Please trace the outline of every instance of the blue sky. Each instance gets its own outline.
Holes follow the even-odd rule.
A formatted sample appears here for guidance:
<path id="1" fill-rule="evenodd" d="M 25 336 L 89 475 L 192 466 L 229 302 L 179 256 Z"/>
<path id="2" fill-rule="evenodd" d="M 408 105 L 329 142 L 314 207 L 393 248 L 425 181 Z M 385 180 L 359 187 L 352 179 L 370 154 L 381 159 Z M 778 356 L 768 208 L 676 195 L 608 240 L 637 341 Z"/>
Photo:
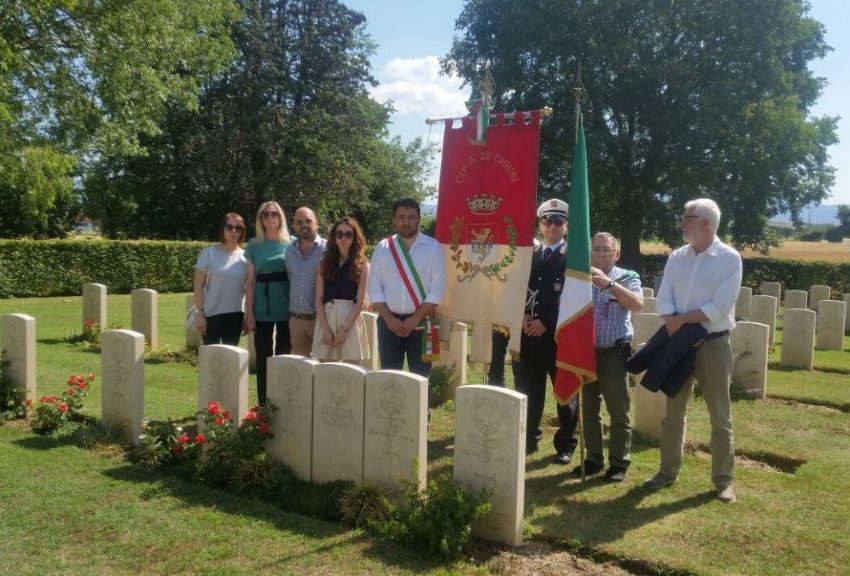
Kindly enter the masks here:
<path id="1" fill-rule="evenodd" d="M 402 0 L 342 0 L 350 7 L 364 13 L 368 21 L 367 31 L 378 45 L 377 52 L 372 59 L 373 73 L 381 84 L 372 93 L 378 101 L 391 100 L 396 108 L 390 133 L 408 141 L 419 135 L 429 139 L 433 143 L 440 143 L 442 131 L 436 128 L 431 133 L 424 120 L 429 117 L 460 116 L 465 112 L 463 104 L 469 92 L 468 88 L 460 90 L 460 80 L 439 75 L 438 59 L 448 52 L 455 32 L 454 23 L 463 6 L 463 0 L 433 0 L 429 2 Z M 825 204 L 850 203 L 850 120 L 843 111 L 850 92 L 850 75 L 842 72 L 842 65 L 850 61 L 850 0 L 811 0 L 811 16 L 826 25 L 826 40 L 834 49 L 827 57 L 811 64 L 816 75 L 827 79 L 828 84 L 812 113 L 816 115 L 846 116 L 839 121 L 839 144 L 830 148 L 830 162 L 837 170 L 831 198 Z"/>

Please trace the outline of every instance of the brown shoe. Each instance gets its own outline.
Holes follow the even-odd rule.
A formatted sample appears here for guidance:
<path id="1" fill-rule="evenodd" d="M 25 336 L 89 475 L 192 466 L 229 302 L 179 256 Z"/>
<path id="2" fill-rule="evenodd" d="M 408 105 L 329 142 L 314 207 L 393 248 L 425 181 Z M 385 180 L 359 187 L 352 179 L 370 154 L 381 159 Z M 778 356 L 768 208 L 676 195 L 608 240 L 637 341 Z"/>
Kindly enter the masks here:
<path id="1" fill-rule="evenodd" d="M 717 491 L 717 498 L 722 502 L 727 503 L 731 503 L 736 502 L 737 499 L 734 490 L 730 485 L 722 489 L 718 488 Z"/>

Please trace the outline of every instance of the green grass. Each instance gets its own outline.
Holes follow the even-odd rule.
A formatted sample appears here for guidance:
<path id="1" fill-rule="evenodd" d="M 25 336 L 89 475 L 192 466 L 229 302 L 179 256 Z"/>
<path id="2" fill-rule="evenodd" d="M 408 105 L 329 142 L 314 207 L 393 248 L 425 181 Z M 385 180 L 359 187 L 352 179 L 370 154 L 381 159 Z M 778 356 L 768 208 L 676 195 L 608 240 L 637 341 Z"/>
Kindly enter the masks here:
<path id="1" fill-rule="evenodd" d="M 634 443 L 632 468 L 624 485 L 605 485 L 598 478 L 583 484 L 568 474 L 572 468 L 552 464 L 555 409 L 550 399 L 541 449 L 527 462 L 525 528 L 538 542 L 615 561 L 645 573 L 742 574 L 846 574 L 850 565 L 850 537 L 846 526 L 850 515 L 850 376 L 850 353 L 815 352 L 815 372 L 771 369 L 768 381 L 768 401 L 736 400 L 733 407 L 737 456 L 736 481 L 739 503 L 725 506 L 714 498 L 710 481 L 709 424 L 703 401 L 698 397 L 690 409 L 685 462 L 679 481 L 669 489 L 652 492 L 641 489 L 641 481 L 655 472 L 659 459 L 657 445 L 641 438 Z M 530 571 L 523 563 L 476 566 L 460 562 L 448 567 L 422 561 L 421 554 L 368 538 L 357 531 L 276 510 L 265 504 L 166 476 L 146 473 L 114 457 L 85 450 L 71 442 L 38 438 L 18 426 L 0 426 L 0 522 L 6 535 L 0 556 L 0 573 L 12 566 L 15 574 L 124 574 L 351 573 L 398 574 L 428 572 L 481 573 L 496 569 L 518 574 Z M 81 328 L 81 306 L 79 297 L 31 300 L 0 300 L 0 313 L 23 312 L 37 317 L 38 394 L 59 393 L 70 372 L 100 372 L 100 356 L 61 341 Z M 187 417 L 195 410 L 198 371 L 190 365 L 150 360 L 146 361 L 145 414 L 146 418 Z M 429 431 L 429 474 L 451 469 L 455 412 L 444 408 L 435 410 Z M 184 295 L 160 295 L 160 342 L 172 351 L 182 348 Z M 109 318 L 129 325 L 129 296 L 109 296 Z M 99 388 L 96 384 L 87 402 L 88 412 L 99 416 Z M 469 383 L 483 382 L 480 364 L 469 369 Z"/>

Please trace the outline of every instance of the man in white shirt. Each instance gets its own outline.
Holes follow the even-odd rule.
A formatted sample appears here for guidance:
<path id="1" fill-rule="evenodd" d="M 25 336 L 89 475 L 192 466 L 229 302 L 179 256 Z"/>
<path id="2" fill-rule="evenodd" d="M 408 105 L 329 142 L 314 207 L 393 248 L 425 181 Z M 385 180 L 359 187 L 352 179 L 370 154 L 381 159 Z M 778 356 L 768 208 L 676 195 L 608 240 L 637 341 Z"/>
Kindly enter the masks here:
<path id="1" fill-rule="evenodd" d="M 379 314 L 378 325 L 379 355 L 382 369 L 402 369 L 405 357 L 411 372 L 427 377 L 430 373 L 431 363 L 422 361 L 423 334 L 423 322 L 427 316 L 432 315 L 442 300 L 445 288 L 445 259 L 440 243 L 419 231 L 421 213 L 419 203 L 412 199 L 400 199 L 393 204 L 393 224 L 397 234 L 381 241 L 376 247 L 372 256 L 368 286 L 368 297 L 373 308 Z"/>
<path id="2" fill-rule="evenodd" d="M 671 336 L 685 324 L 699 323 L 709 332 L 697 352 L 693 376 L 674 397 L 667 399 L 666 416 L 662 421 L 660 469 L 656 475 L 646 481 L 645 485 L 652 488 L 668 486 L 675 481 L 681 468 L 687 410 L 695 378 L 699 383 L 710 415 L 711 429 L 712 477 L 718 498 L 724 502 L 733 502 L 736 498 L 732 486 L 734 455 L 730 397 L 729 393 L 733 363 L 729 332 L 735 326 L 734 309 L 742 278 L 742 262 L 739 253 L 721 241 L 716 235 L 720 220 L 720 211 L 716 203 L 709 199 L 697 199 L 686 203 L 681 225 L 686 245 L 676 250 L 670 255 L 666 264 L 656 306 L 658 312 Z"/>

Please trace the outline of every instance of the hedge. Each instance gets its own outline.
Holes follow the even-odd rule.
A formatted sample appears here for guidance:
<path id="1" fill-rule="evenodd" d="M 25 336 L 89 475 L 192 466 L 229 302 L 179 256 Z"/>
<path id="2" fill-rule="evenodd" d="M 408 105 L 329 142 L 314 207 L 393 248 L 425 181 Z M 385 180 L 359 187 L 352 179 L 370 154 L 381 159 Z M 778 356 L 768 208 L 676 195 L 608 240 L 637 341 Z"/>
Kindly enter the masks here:
<path id="1" fill-rule="evenodd" d="M 107 285 L 109 293 L 127 293 L 137 288 L 148 288 L 163 292 L 187 292 L 192 290 L 194 264 L 201 249 L 210 244 L 201 242 L 160 241 L 64 240 L 1 240 L 0 245 L 0 298 L 64 296 L 81 294 L 82 284 L 96 282 Z"/>
<path id="2" fill-rule="evenodd" d="M 162 292 L 191 292 L 194 264 L 200 251 L 208 243 L 175 241 L 55 240 L 0 240 L 0 298 L 80 295 L 83 283 L 98 282 L 107 285 L 110 293 L 127 293 L 136 288 L 149 288 Z M 832 287 L 835 299 L 850 292 L 850 263 L 834 263 L 764 258 L 745 258 L 743 284 L 756 290 L 762 281 L 780 281 L 785 289 L 805 289 L 814 284 L 825 284 Z M 651 285 L 650 279 L 662 272 L 667 257 L 663 255 L 643 255 L 641 259 L 642 276 L 646 285 Z"/>

